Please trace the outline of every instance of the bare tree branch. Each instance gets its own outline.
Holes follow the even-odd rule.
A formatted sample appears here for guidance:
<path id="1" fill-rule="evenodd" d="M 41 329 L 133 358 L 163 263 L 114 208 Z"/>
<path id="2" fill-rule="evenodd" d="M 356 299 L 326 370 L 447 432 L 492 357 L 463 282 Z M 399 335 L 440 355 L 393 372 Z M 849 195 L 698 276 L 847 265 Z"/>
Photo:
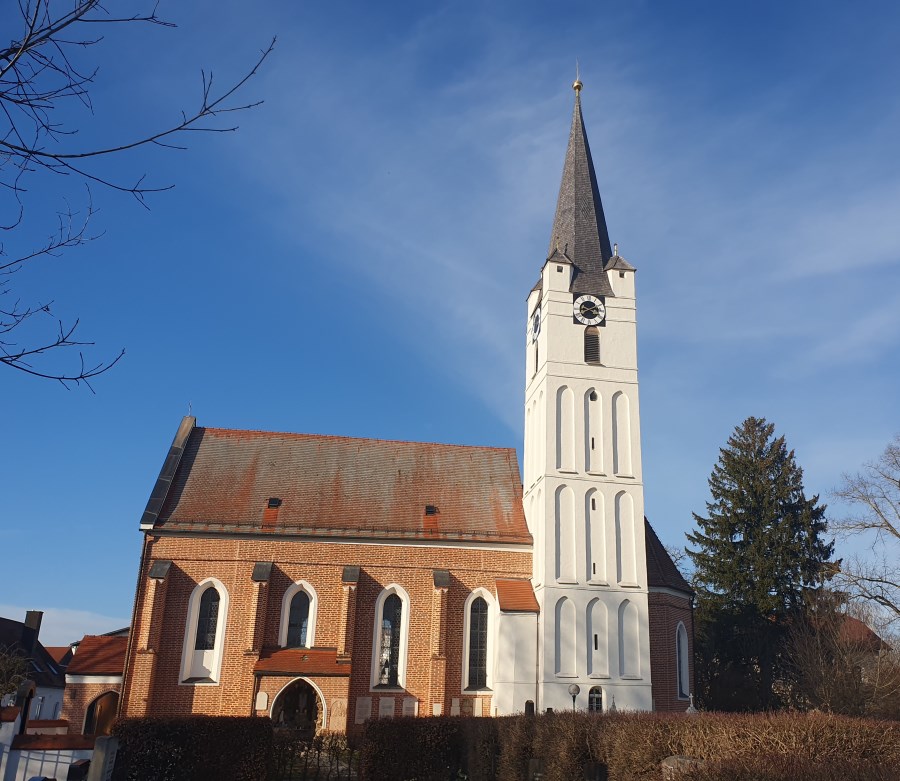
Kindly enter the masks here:
<path id="1" fill-rule="evenodd" d="M 841 566 L 840 578 L 849 592 L 880 607 L 896 622 L 900 622 L 900 435 L 897 435 L 877 460 L 866 464 L 862 472 L 854 475 L 844 475 L 842 486 L 833 494 L 855 508 L 851 515 L 832 523 L 833 530 L 843 539 L 867 543 L 871 552 L 867 557 L 856 555 Z"/>
<path id="2" fill-rule="evenodd" d="M 75 178 L 90 185 L 130 195 L 147 208 L 146 196 L 172 189 L 172 183 L 151 183 L 141 171 L 112 176 L 93 164 L 109 156 L 124 157 L 142 148 L 187 149 L 178 139 L 192 132 L 227 133 L 238 129 L 234 122 L 220 122 L 224 116 L 257 107 L 262 101 L 235 102 L 235 95 L 256 73 L 275 48 L 274 38 L 261 52 L 247 72 L 224 89 L 215 90 L 212 72 L 200 71 L 200 97 L 194 110 L 178 112 L 177 119 L 150 132 L 97 148 L 71 148 L 79 130 L 57 120 L 60 107 L 73 100 L 92 112 L 90 92 L 100 68 L 80 65 L 84 52 L 104 40 L 94 33 L 111 24 L 142 23 L 174 28 L 174 24 L 159 18 L 157 3 L 148 12 L 113 16 L 99 0 L 17 0 L 22 24 L 20 37 L 0 49 L 0 214 L 0 231 L 8 237 L 24 228 L 29 177 L 42 171 Z M 100 236 L 87 230 L 95 211 L 88 191 L 87 207 L 79 213 L 66 205 L 48 239 L 7 256 L 5 245 L 0 244 L 0 363 L 33 376 L 57 380 L 65 386 L 84 384 L 114 366 L 123 357 L 124 349 L 109 361 L 86 361 L 80 348 L 94 344 L 77 336 L 79 320 L 66 324 L 51 313 L 52 302 L 24 303 L 12 293 L 12 277 L 38 261 L 90 243 Z M 79 358 L 71 369 L 60 369 L 52 357 L 77 352 Z"/>

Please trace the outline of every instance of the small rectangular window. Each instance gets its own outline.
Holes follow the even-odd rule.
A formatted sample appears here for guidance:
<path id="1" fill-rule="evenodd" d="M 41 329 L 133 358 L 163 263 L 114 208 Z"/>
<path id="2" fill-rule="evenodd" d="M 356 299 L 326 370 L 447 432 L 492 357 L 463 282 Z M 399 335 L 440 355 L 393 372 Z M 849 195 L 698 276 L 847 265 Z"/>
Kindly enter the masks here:
<path id="1" fill-rule="evenodd" d="M 593 497 L 591 499 L 591 508 L 592 510 L 596 510 L 596 499 L 597 498 Z"/>
<path id="2" fill-rule="evenodd" d="M 594 633 L 594 649 L 595 651 L 599 650 L 599 643 L 598 634 Z"/>
<path id="3" fill-rule="evenodd" d="M 560 265 L 558 265 L 557 268 L 557 272 L 561 272 L 563 271 L 563 267 Z"/>
<path id="4" fill-rule="evenodd" d="M 591 445 L 590 445 L 592 452 L 595 448 L 595 438 L 593 437 L 591 437 Z"/>
<path id="5" fill-rule="evenodd" d="M 596 563 L 593 563 L 592 566 L 592 574 L 595 575 L 596 575 Z"/>

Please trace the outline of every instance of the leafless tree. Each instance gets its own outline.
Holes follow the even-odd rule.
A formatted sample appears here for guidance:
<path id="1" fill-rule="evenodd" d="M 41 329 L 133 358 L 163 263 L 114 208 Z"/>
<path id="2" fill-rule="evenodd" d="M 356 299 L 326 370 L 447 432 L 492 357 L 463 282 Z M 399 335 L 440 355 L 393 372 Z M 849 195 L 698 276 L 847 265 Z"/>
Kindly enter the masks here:
<path id="1" fill-rule="evenodd" d="M 74 102 L 91 111 L 90 89 L 98 75 L 98 67 L 81 65 L 111 25 L 140 24 L 175 26 L 157 16 L 157 9 L 120 16 L 109 12 L 99 0 L 17 0 L 22 24 L 20 35 L 0 51 L 0 235 L 6 239 L 0 243 L 0 363 L 34 376 L 57 380 L 65 386 L 82 383 L 90 387 L 90 380 L 112 367 L 125 351 L 108 360 L 87 361 L 80 349 L 91 342 L 82 341 L 77 333 L 79 321 L 65 323 L 52 314 L 52 301 L 27 302 L 15 295 L 12 276 L 48 257 L 89 243 L 99 236 L 89 228 L 94 212 L 90 192 L 92 186 L 129 194 L 145 207 L 147 195 L 170 189 L 172 184 L 148 182 L 143 173 L 120 179 L 108 174 L 101 161 L 112 156 L 125 157 L 141 148 L 185 149 L 184 141 L 191 132 L 229 132 L 237 129 L 228 116 L 259 104 L 237 102 L 236 94 L 256 72 L 274 48 L 274 38 L 243 77 L 221 89 L 214 85 L 212 72 L 201 71 L 198 105 L 147 133 L 98 148 L 80 148 L 76 129 L 63 120 L 64 109 Z M 41 174 L 55 175 L 83 181 L 88 188 L 83 207 L 74 209 L 64 202 L 42 241 L 22 241 L 29 181 L 47 181 Z M 78 352 L 77 362 L 60 363 L 59 357 Z M 10 252 L 10 242 L 27 249 Z"/>
<path id="2" fill-rule="evenodd" d="M 20 685 L 27 680 L 27 658 L 6 646 L 0 645 L 0 699 L 16 693 Z"/>
<path id="3" fill-rule="evenodd" d="M 832 523 L 832 529 L 843 538 L 869 545 L 867 556 L 857 555 L 842 563 L 840 575 L 844 587 L 853 595 L 877 606 L 895 625 L 900 625 L 900 435 L 896 435 L 878 459 L 865 465 L 863 471 L 854 475 L 844 475 L 843 484 L 834 494 L 855 508 L 851 515 Z"/>
<path id="4" fill-rule="evenodd" d="M 795 688 L 790 699 L 794 705 L 847 715 L 888 716 L 895 717 L 900 714 L 900 659 L 894 645 L 886 640 L 887 628 L 879 620 L 879 614 L 864 604 L 846 602 L 846 594 L 821 589 L 807 593 L 803 612 L 795 616 L 789 629 L 786 646 L 786 656 L 794 674 Z"/>

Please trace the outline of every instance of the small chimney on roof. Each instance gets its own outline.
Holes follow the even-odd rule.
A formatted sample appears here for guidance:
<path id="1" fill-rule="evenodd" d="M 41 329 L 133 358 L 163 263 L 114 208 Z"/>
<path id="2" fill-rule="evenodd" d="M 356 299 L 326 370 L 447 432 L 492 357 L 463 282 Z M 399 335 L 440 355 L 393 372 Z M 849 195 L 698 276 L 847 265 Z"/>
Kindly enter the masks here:
<path id="1" fill-rule="evenodd" d="M 42 621 L 43 611 L 28 610 L 26 614 L 22 632 L 21 643 L 24 649 L 29 656 L 33 655 L 37 644 Z"/>

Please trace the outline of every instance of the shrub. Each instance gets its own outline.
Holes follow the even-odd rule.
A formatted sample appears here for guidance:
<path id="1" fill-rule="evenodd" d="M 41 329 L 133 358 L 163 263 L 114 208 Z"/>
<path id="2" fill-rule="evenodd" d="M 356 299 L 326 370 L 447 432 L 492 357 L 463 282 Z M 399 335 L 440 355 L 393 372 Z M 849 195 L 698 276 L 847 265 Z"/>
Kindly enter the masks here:
<path id="1" fill-rule="evenodd" d="M 120 740 L 113 781 L 267 781 L 273 745 L 273 728 L 269 718 L 192 716 L 175 718 L 131 718 L 118 720 L 111 733 Z"/>
<path id="2" fill-rule="evenodd" d="M 660 762 L 668 756 L 682 754 L 707 761 L 701 781 L 752 778 L 767 781 L 838 779 L 837 768 L 847 771 L 840 778 L 864 781 L 900 781 L 900 723 L 817 714 L 698 714 L 624 713 L 603 715 L 565 712 L 534 717 L 393 719 L 368 722 L 364 735 L 362 780 L 367 781 L 447 781 L 463 777 L 473 781 L 520 781 L 527 777 L 531 758 L 540 759 L 543 781 L 569 781 L 583 777 L 587 764 L 611 781 L 657 781 L 661 776 Z"/>
<path id="3" fill-rule="evenodd" d="M 850 781 L 899 781 L 900 770 L 879 764 L 857 759 L 835 761 L 827 763 L 789 755 L 773 755 L 741 760 L 735 759 L 710 763 L 684 776 L 684 781 Z"/>
<path id="4" fill-rule="evenodd" d="M 491 781 L 494 777 L 494 761 L 497 745 L 496 720 L 484 718 L 450 717 L 420 718 L 411 717 L 368 721 L 366 725 L 362 750 L 360 780 L 365 781 L 452 781 L 463 778 L 473 781 Z"/>

